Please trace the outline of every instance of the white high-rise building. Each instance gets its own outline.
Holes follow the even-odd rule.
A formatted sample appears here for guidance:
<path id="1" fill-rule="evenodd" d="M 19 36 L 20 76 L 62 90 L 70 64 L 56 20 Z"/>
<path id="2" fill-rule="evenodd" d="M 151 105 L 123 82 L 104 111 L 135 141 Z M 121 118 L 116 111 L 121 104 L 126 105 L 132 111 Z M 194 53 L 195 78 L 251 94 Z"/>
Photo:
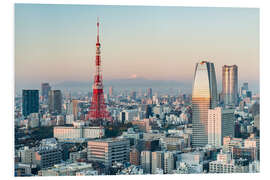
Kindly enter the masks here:
<path id="1" fill-rule="evenodd" d="M 209 144 L 215 147 L 222 147 L 223 137 L 227 136 L 234 137 L 234 109 L 222 109 L 221 107 L 217 107 L 214 109 L 209 109 L 208 112 L 208 144 Z"/>
<path id="2" fill-rule="evenodd" d="M 174 159 L 173 152 L 167 151 L 169 152 L 164 152 L 164 173 L 167 174 L 171 174 L 174 169 Z"/>
<path id="3" fill-rule="evenodd" d="M 141 154 L 141 164 L 145 175 L 146 174 L 150 174 L 151 172 L 151 159 L 152 161 L 151 155 L 151 151 L 142 151 Z"/>
<path id="4" fill-rule="evenodd" d="M 164 165 L 163 167 L 164 161 L 164 153 L 161 151 L 154 151 L 156 152 L 152 152 L 152 174 L 157 174 L 160 172 L 157 170 L 161 169 L 164 169 Z"/>

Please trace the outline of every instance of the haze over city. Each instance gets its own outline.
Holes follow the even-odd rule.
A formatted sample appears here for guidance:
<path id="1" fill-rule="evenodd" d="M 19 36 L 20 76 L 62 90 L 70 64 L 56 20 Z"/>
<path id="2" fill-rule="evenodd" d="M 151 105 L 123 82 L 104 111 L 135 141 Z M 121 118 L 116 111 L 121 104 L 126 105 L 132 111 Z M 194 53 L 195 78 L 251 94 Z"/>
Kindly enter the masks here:
<path id="1" fill-rule="evenodd" d="M 141 79 L 182 82 L 191 89 L 194 73 L 195 63 L 205 59 L 214 63 L 217 76 L 218 85 L 221 85 L 221 71 L 224 64 L 231 65 L 236 64 L 239 68 L 239 85 L 248 80 L 251 89 L 255 92 L 259 92 L 259 9 L 239 8 L 215 8 L 179 7 L 108 6 L 55 5 L 21 4 L 15 4 L 15 77 L 16 89 L 24 87 L 39 88 L 41 82 L 60 83 L 68 81 L 77 82 L 92 82 L 95 69 L 94 63 L 95 53 L 96 30 L 95 25 L 98 16 L 101 20 L 101 51 L 104 81 L 113 81 L 119 79 Z"/>
<path id="2" fill-rule="evenodd" d="M 14 103 L 14 176 L 73 176 L 169 174 L 244 173 L 260 173 L 260 103 L 259 82 L 259 9 L 233 8 L 208 8 L 120 6 L 38 5 L 16 4 L 15 9 L 15 80 L 16 89 Z"/>

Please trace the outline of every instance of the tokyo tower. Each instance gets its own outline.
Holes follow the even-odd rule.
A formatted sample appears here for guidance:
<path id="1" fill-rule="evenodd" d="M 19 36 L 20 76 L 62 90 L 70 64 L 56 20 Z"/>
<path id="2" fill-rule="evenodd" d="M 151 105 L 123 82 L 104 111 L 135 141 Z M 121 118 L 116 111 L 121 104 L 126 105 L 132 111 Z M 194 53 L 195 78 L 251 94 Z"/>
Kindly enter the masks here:
<path id="1" fill-rule="evenodd" d="M 96 67 L 96 71 L 94 77 L 93 91 L 92 98 L 91 102 L 90 109 L 86 117 L 86 120 L 90 121 L 91 124 L 96 125 L 101 125 L 107 121 L 109 121 L 112 119 L 111 118 L 108 111 L 107 112 L 104 96 L 102 79 L 101 68 L 100 47 L 101 45 L 99 41 L 99 20 L 97 20 L 97 33 L 96 52 L 96 62 L 95 60 Z"/>

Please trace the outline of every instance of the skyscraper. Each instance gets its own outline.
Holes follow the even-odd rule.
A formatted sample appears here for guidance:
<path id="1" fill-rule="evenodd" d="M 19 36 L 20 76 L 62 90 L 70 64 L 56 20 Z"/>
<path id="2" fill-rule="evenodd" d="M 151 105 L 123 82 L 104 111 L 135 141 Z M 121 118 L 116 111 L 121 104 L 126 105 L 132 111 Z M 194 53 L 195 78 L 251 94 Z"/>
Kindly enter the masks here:
<path id="1" fill-rule="evenodd" d="M 245 98 L 247 94 L 248 88 L 248 82 L 244 82 L 240 90 L 240 91 L 242 98 Z"/>
<path id="2" fill-rule="evenodd" d="M 242 88 L 244 90 L 248 90 L 248 82 L 244 82 Z"/>
<path id="3" fill-rule="evenodd" d="M 60 90 L 50 90 L 49 93 L 49 112 L 52 113 L 61 114 L 62 110 L 62 95 Z"/>
<path id="4" fill-rule="evenodd" d="M 147 98 L 153 99 L 152 98 L 152 88 L 148 88 L 147 91 Z"/>
<path id="5" fill-rule="evenodd" d="M 51 90 L 51 85 L 50 87 L 49 83 L 42 83 L 41 86 L 41 92 L 42 100 L 43 102 L 47 102 L 48 100 L 49 91 Z"/>
<path id="6" fill-rule="evenodd" d="M 192 134 L 192 147 L 200 147 L 205 146 L 208 142 L 208 109 L 214 109 L 217 105 L 217 91 L 216 78 L 214 64 L 206 61 L 201 62 L 196 64 L 194 78 L 192 94 L 192 129 L 193 127 Z"/>
<path id="7" fill-rule="evenodd" d="M 113 97 L 114 91 L 113 92 L 113 87 L 111 85 L 109 88 L 109 96 L 112 97 Z"/>
<path id="8" fill-rule="evenodd" d="M 224 65 L 222 68 L 222 99 L 225 106 L 233 106 L 237 105 L 238 99 L 238 67 L 235 65 L 230 66 Z"/>
<path id="9" fill-rule="evenodd" d="M 136 91 L 131 91 L 130 97 L 132 98 L 130 99 L 136 100 Z"/>
<path id="10" fill-rule="evenodd" d="M 39 90 L 22 90 L 22 112 L 25 117 L 32 113 L 38 113 L 39 111 Z"/>
<path id="11" fill-rule="evenodd" d="M 221 107 L 217 107 L 214 109 L 209 109 L 208 112 L 208 144 L 209 144 L 216 147 L 221 147 L 223 143 L 223 137 L 230 136 L 230 137 L 234 137 L 234 109 L 222 109 Z"/>
<path id="12" fill-rule="evenodd" d="M 74 115 L 74 119 L 77 120 L 78 120 L 78 118 L 79 106 L 78 108 L 80 101 L 81 100 L 73 99 L 71 103 L 72 105 L 72 114 Z"/>

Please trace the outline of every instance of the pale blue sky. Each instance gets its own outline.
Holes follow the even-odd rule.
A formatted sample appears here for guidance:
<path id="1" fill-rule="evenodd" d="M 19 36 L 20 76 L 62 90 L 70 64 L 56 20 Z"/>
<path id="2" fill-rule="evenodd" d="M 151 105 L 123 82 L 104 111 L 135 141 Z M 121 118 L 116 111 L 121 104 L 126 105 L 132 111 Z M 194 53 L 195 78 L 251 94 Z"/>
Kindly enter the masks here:
<path id="1" fill-rule="evenodd" d="M 239 67 L 239 80 L 252 82 L 259 85 L 259 9 L 253 8 L 226 8 L 164 7 L 124 6 L 64 5 L 15 4 L 15 81 L 22 84 L 37 83 L 47 81 L 52 82 L 69 81 L 92 81 L 94 70 L 96 31 L 96 18 L 100 16 L 101 26 L 101 54 L 104 79 L 126 78 L 134 76 L 157 80 L 167 80 L 192 81 L 196 62 L 209 57 L 209 61 L 214 62 L 218 81 L 221 81 L 221 69 L 224 64 L 230 65 L 235 64 Z"/>

